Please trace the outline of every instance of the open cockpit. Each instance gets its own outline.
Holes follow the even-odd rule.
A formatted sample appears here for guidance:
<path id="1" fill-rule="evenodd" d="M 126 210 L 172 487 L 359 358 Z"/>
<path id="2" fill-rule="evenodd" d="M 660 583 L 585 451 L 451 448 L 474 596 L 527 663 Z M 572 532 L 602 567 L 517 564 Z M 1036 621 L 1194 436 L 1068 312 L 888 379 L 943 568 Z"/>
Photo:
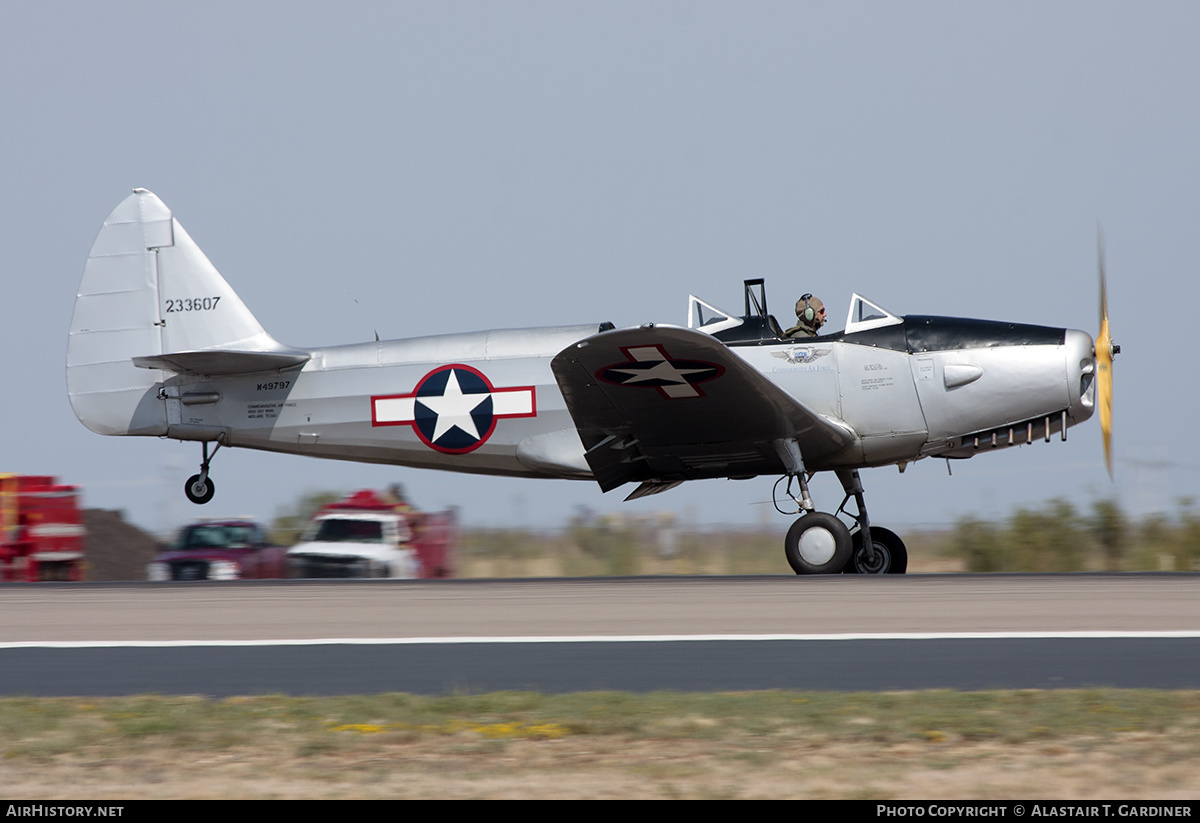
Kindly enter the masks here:
<path id="1" fill-rule="evenodd" d="M 689 295 L 688 316 L 688 328 L 705 332 L 729 345 L 769 345 L 787 341 L 779 321 L 768 311 L 765 291 L 765 280 L 759 278 L 744 281 L 744 314 L 738 316 L 714 306 L 693 295 Z M 852 295 L 844 331 L 820 335 L 824 339 L 841 339 L 848 335 L 891 326 L 903 326 L 903 320 L 856 293 Z"/>

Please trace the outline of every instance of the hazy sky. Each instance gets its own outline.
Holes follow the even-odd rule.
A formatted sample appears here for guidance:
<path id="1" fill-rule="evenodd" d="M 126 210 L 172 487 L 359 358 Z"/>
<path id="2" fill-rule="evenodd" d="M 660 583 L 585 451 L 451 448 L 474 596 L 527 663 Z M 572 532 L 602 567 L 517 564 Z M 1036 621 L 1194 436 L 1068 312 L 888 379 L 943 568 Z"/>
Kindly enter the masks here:
<path id="1" fill-rule="evenodd" d="M 982 317 L 1097 330 L 1096 227 L 1106 230 L 1113 334 L 1124 350 L 1116 365 L 1116 485 L 1106 479 L 1096 419 L 1071 432 L 1071 438 L 953 463 L 934 461 L 864 473 L 873 523 L 950 523 L 963 514 L 1000 515 L 1062 495 L 1084 505 L 1095 495 L 1115 494 L 1131 513 L 1173 508 L 1176 497 L 1200 494 L 1194 366 L 1200 202 L 1200 6 L 1194 3 L 514 2 L 0 2 L 0 268 L 6 283 L 0 326 L 5 356 L 0 470 L 55 475 L 83 486 L 86 506 L 123 509 L 143 527 L 168 528 L 194 515 L 251 514 L 268 519 L 304 491 L 404 484 L 423 507 L 457 504 L 470 524 L 559 525 L 579 506 L 636 513 L 665 509 L 702 522 L 789 524 L 767 506 L 773 479 L 699 482 L 632 504 L 587 482 L 494 479 L 223 449 L 213 464 L 218 497 L 202 510 L 183 500 L 182 481 L 199 466 L 199 444 L 93 435 L 75 420 L 65 393 L 66 334 L 84 260 L 105 215 L 137 185 L 158 193 L 271 334 L 288 345 L 311 346 L 489 328 L 611 321 L 684 323 L 687 294 L 737 310 L 745 277 L 766 277 L 771 307 L 783 322 L 799 292 L 815 292 L 838 329 L 855 290 L 894 312 Z M 819 508 L 835 509 L 842 493 L 832 477 L 815 481 Z"/>

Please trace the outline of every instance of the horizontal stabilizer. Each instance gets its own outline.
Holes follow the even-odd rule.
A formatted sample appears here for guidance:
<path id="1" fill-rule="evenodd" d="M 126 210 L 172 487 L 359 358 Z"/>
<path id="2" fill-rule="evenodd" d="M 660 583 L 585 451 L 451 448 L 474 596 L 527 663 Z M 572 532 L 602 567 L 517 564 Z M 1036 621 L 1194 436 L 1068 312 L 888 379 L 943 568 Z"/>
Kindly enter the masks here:
<path id="1" fill-rule="evenodd" d="M 139 368 L 164 370 L 182 374 L 203 375 L 233 375 L 260 372 L 277 371 L 302 365 L 310 359 L 310 354 L 302 352 L 266 352 L 210 350 L 180 352 L 151 356 L 133 357 L 132 362 Z"/>

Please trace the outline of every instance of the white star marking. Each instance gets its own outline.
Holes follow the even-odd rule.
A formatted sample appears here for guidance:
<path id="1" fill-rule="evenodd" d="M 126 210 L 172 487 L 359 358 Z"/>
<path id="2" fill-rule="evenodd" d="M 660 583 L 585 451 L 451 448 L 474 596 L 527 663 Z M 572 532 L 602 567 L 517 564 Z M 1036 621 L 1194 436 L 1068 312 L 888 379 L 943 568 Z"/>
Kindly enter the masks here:
<path id="1" fill-rule="evenodd" d="M 435 442 L 453 428 L 457 427 L 474 439 L 479 440 L 481 436 L 470 413 L 491 396 L 489 393 L 463 394 L 457 378 L 457 371 L 452 369 L 442 396 L 425 396 L 416 398 L 418 402 L 432 410 L 437 416 L 434 433 L 430 439 Z"/>

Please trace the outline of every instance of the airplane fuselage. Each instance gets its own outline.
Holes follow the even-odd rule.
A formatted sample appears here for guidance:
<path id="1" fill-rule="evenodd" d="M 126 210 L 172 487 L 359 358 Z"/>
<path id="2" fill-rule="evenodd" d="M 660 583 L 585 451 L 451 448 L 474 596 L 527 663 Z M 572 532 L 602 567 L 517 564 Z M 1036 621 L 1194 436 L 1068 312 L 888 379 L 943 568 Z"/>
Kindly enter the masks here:
<path id="1" fill-rule="evenodd" d="M 186 440 L 217 440 L 224 445 L 348 460 L 503 475 L 587 479 L 591 476 L 573 420 L 549 364 L 556 353 L 597 332 L 599 325 L 479 332 L 311 349 L 311 358 L 298 369 L 219 377 L 184 375 L 166 377 L 161 398 L 165 436 Z M 939 349 L 923 338 L 914 351 L 911 329 L 968 322 L 939 318 L 908 318 L 902 328 L 851 335 L 729 346 L 736 354 L 784 392 L 817 413 L 845 424 L 853 431 L 852 444 L 835 454 L 809 463 L 809 470 L 904 463 L 928 456 L 967 457 L 979 450 L 1022 444 L 1086 420 L 1093 408 L 1087 369 L 1091 360 L 1092 338 L 1080 331 L 1021 326 L 1005 341 L 1010 324 L 988 324 L 959 339 L 973 344 Z M 783 468 L 764 464 L 763 472 Z"/>

